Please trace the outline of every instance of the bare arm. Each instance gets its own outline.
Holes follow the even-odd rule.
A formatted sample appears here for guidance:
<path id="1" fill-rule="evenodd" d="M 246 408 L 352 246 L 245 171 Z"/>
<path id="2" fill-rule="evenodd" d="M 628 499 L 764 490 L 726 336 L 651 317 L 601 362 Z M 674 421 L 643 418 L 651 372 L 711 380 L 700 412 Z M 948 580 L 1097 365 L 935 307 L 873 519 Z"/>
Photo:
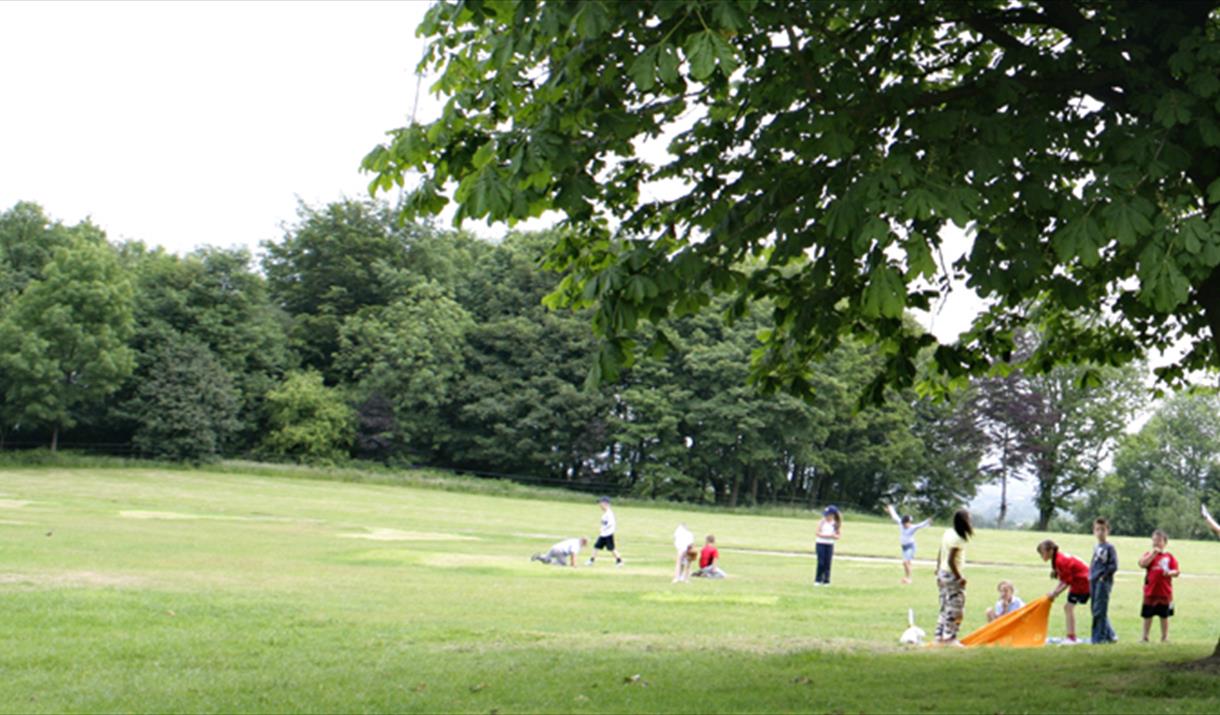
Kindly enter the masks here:
<path id="1" fill-rule="evenodd" d="M 1056 588 L 1047 594 L 1048 598 L 1053 600 L 1065 590 L 1068 588 L 1069 584 L 1066 582 L 1060 581 L 1056 587 Z"/>
<path id="2" fill-rule="evenodd" d="M 888 514 L 894 522 L 901 526 L 901 519 L 899 515 L 895 509 L 892 505 L 887 505 Z"/>
<path id="3" fill-rule="evenodd" d="M 1155 549 L 1146 553 L 1139 559 L 1138 563 L 1139 567 L 1145 569 L 1149 567 L 1160 553 L 1160 551 Z"/>
<path id="4" fill-rule="evenodd" d="M 1204 504 L 1201 508 L 1202 514 L 1210 529 L 1218 536 L 1220 536 L 1220 525 L 1211 514 Z"/>
<path id="5" fill-rule="evenodd" d="M 951 571 L 956 578 L 960 581 L 963 588 L 966 586 L 966 580 L 958 569 L 956 556 L 960 552 L 960 548 L 951 548 L 948 557 L 948 564 Z"/>

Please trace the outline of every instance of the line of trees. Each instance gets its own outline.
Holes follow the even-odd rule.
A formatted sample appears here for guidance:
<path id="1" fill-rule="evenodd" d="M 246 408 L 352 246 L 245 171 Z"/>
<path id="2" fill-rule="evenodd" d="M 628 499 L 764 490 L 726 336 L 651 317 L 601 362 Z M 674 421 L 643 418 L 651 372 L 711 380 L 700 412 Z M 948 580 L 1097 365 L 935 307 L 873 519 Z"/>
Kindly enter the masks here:
<path id="1" fill-rule="evenodd" d="M 550 310 L 542 304 L 561 279 L 540 267 L 556 233 L 513 233 L 496 243 L 422 224 L 400 223 L 384 204 L 348 200 L 317 208 L 305 206 L 280 241 L 266 243 L 258 266 L 246 250 L 206 247 L 181 257 L 134 241 L 112 245 L 92 223 L 63 226 L 34 204 L 20 203 L 0 215 L 0 445 L 107 443 L 165 459 L 204 461 L 232 455 L 326 463 L 355 458 L 544 479 L 588 489 L 731 506 L 778 502 L 814 505 L 830 501 L 867 508 L 894 501 L 923 512 L 946 512 L 969 500 L 984 482 L 1035 479 L 1042 527 L 1064 509 L 1133 503 L 1154 480 L 1133 474 L 1159 470 L 1160 432 L 1126 438 L 1110 475 L 1104 466 L 1144 395 L 1135 368 L 1062 367 L 1033 377 L 1016 370 L 973 381 L 948 400 L 929 400 L 910 389 L 885 391 L 881 402 L 861 402 L 884 358 L 875 347 L 851 340 L 806 367 L 810 398 L 760 393 L 747 378 L 770 307 L 746 310 L 708 293 L 667 324 L 665 346 L 601 384 L 587 380 L 599 352 L 586 313 Z M 1120 528 L 1129 512 L 1134 529 L 1157 517 L 1154 508 L 1108 510 Z M 1199 497 L 1216 482 L 1193 471 Z M 1017 349 L 1034 351 L 1038 337 L 1025 333 Z"/>

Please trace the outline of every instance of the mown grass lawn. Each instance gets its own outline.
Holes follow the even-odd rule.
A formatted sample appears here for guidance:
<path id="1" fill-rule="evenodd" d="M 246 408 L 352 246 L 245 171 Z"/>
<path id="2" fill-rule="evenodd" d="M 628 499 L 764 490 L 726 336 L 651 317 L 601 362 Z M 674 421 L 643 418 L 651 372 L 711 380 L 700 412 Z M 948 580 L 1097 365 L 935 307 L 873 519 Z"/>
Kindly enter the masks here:
<path id="1" fill-rule="evenodd" d="M 899 585 L 900 566 L 891 560 L 838 558 L 829 590 L 812 588 L 814 519 L 672 510 L 633 503 L 616 506 L 624 569 L 603 556 L 593 568 L 563 569 L 530 563 L 528 556 L 565 536 L 595 536 L 599 511 L 594 503 L 515 498 L 440 490 L 192 470 L 0 468 L 0 712 L 381 712 L 776 712 L 1220 712 L 1220 677 L 1173 667 L 1210 654 L 1220 630 L 1220 543 L 1170 541 L 1186 575 L 1178 583 L 1170 646 L 1138 644 L 1141 576 L 1133 568 L 1146 539 L 1116 539 L 1123 565 L 1111 606 L 1121 643 L 1108 647 L 1045 648 L 1033 651 L 904 649 L 896 645 L 910 607 L 929 633 L 935 624 L 936 594 L 929 563 L 919 566 L 914 586 Z M 1033 551 L 1042 533 L 979 531 L 969 553 L 967 631 L 981 624 L 999 578 L 1010 578 L 1027 599 L 1051 588 L 1048 571 Z M 673 527 L 681 520 L 698 534 L 716 533 L 729 580 L 671 585 Z M 848 516 L 839 556 L 896 556 L 896 529 L 887 521 Z M 943 525 L 920 533 L 920 558 L 933 559 Z M 1088 557 L 1092 537 L 1061 535 L 1063 548 Z M 1062 609 L 1055 607 L 1051 634 L 1062 635 Z M 1081 632 L 1087 633 L 1088 611 L 1080 609 Z"/>

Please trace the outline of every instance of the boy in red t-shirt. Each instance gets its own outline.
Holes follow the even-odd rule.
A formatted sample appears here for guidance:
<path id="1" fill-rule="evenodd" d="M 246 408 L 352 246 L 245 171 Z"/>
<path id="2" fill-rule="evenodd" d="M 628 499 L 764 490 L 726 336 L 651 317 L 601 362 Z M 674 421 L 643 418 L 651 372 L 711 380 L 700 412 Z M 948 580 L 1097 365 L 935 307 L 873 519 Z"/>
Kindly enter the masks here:
<path id="1" fill-rule="evenodd" d="M 724 578 L 728 575 L 719 568 L 719 555 L 718 550 L 715 545 L 715 536 L 709 534 L 706 538 L 705 545 L 700 553 L 699 560 L 699 569 L 691 575 L 697 577 L 716 578 Z"/>
<path id="2" fill-rule="evenodd" d="M 1172 579 L 1180 576 L 1180 569 L 1175 557 L 1166 550 L 1168 536 L 1162 529 L 1156 529 L 1152 534 L 1152 550 L 1144 554 L 1138 562 L 1140 567 L 1146 569 L 1143 604 L 1141 614 L 1144 620 L 1142 641 L 1147 643 L 1153 616 L 1159 617 L 1161 621 L 1162 642 L 1168 642 L 1168 619 L 1174 615 Z"/>
<path id="3" fill-rule="evenodd" d="M 1057 543 L 1048 539 L 1038 544 L 1037 551 L 1044 561 L 1049 561 L 1052 565 L 1051 577 L 1058 579 L 1059 583 L 1056 588 L 1047 594 L 1052 601 L 1065 590 L 1069 591 L 1067 601 L 1064 606 L 1067 643 L 1077 643 L 1074 613 L 1074 604 L 1086 604 L 1090 598 L 1089 565 L 1076 557 L 1060 552 Z"/>

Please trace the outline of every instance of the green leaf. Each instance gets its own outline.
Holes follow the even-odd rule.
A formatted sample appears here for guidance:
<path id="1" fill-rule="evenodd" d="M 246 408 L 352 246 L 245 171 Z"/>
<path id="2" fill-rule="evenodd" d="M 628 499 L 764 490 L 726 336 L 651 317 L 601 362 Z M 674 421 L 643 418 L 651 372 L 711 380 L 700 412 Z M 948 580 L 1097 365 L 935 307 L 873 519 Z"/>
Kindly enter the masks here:
<path id="1" fill-rule="evenodd" d="M 1153 114 L 1154 119 L 1167 128 L 1179 124 L 1186 124 L 1190 122 L 1191 118 L 1190 104 L 1193 104 L 1188 95 L 1175 91 L 1170 91 L 1160 99 Z"/>
<path id="2" fill-rule="evenodd" d="M 473 166 L 477 169 L 482 169 L 494 159 L 496 154 L 495 140 L 489 140 L 481 146 L 476 151 L 471 161 Z"/>
<path id="3" fill-rule="evenodd" d="M 1076 217 L 1052 236 L 1052 245 L 1061 263 L 1068 263 L 1078 257 L 1082 264 L 1090 267 L 1095 265 L 1100 261 L 1099 247 L 1104 238 L 1094 219 L 1087 214 Z"/>
<path id="4" fill-rule="evenodd" d="M 1214 204 L 1220 203 L 1220 179 L 1217 179 L 1210 184 L 1207 189 L 1208 197 L 1208 202 Z"/>
<path id="5" fill-rule="evenodd" d="M 861 311 L 864 316 L 870 318 L 884 317 L 891 318 L 900 318 L 905 305 L 906 295 L 906 286 L 896 270 L 887 264 L 875 267 L 869 277 L 869 281 L 863 292 L 861 306 Z"/>
<path id="6" fill-rule="evenodd" d="M 611 27 L 611 19 L 604 3 L 599 0 L 586 0 L 580 4 L 580 8 L 575 17 L 577 33 L 584 39 L 594 39 L 606 32 Z"/>
<path id="7" fill-rule="evenodd" d="M 1187 252 L 1193 255 L 1199 254 L 1203 246 L 1211 242 L 1210 228 L 1207 222 L 1199 217 L 1193 217 L 1184 222 L 1180 234 L 1183 240 L 1183 245 Z"/>
<path id="8" fill-rule="evenodd" d="M 672 83 L 679 79 L 679 75 L 680 59 L 675 47 L 667 43 L 658 46 L 658 56 L 657 67 L 661 80 L 666 83 Z"/>
<path id="9" fill-rule="evenodd" d="M 702 82 L 709 78 L 715 69 L 716 61 L 716 50 L 714 42 L 714 33 L 705 30 L 689 36 L 684 47 L 684 52 L 690 67 L 691 76 L 695 79 Z"/>
<path id="10" fill-rule="evenodd" d="M 739 31 L 749 23 L 747 17 L 739 6 L 731 2 L 723 1 L 712 4 L 712 15 L 713 21 L 718 27 L 733 31 Z"/>
<path id="11" fill-rule="evenodd" d="M 719 34 L 715 33 L 711 33 L 714 53 L 720 69 L 727 79 L 737 68 L 740 64 L 737 58 L 736 49 Z"/>
<path id="12" fill-rule="evenodd" d="M 497 172 L 491 169 L 486 169 L 480 172 L 471 192 L 471 214 L 476 217 L 487 216 L 492 219 L 498 219 L 505 218 L 512 203 L 512 193 L 510 189 L 500 178 Z"/>
<path id="13" fill-rule="evenodd" d="M 655 80 L 659 47 L 655 46 L 649 48 L 635 58 L 628 68 L 628 73 L 638 88 L 642 91 L 650 91 L 655 85 Z"/>
<path id="14" fill-rule="evenodd" d="M 1131 246 L 1135 244 L 1140 236 L 1151 232 L 1152 226 L 1150 222 L 1141 211 L 1136 208 L 1135 202 L 1115 201 L 1104 209 L 1107 227 L 1122 245 Z"/>
<path id="15" fill-rule="evenodd" d="M 1201 118 L 1195 125 L 1200 134 L 1200 136 L 1206 146 L 1213 147 L 1220 146 L 1220 129 L 1215 122 L 1208 118 Z"/>
<path id="16" fill-rule="evenodd" d="M 907 255 L 908 277 L 918 276 L 931 277 L 936 274 L 936 264 L 926 239 L 921 233 L 913 232 L 903 244 Z"/>
<path id="17" fill-rule="evenodd" d="M 923 188 L 916 188 L 908 193 L 903 205 L 904 210 L 910 218 L 921 220 L 927 220 L 933 217 L 934 207 L 939 203 L 933 193 Z"/>

